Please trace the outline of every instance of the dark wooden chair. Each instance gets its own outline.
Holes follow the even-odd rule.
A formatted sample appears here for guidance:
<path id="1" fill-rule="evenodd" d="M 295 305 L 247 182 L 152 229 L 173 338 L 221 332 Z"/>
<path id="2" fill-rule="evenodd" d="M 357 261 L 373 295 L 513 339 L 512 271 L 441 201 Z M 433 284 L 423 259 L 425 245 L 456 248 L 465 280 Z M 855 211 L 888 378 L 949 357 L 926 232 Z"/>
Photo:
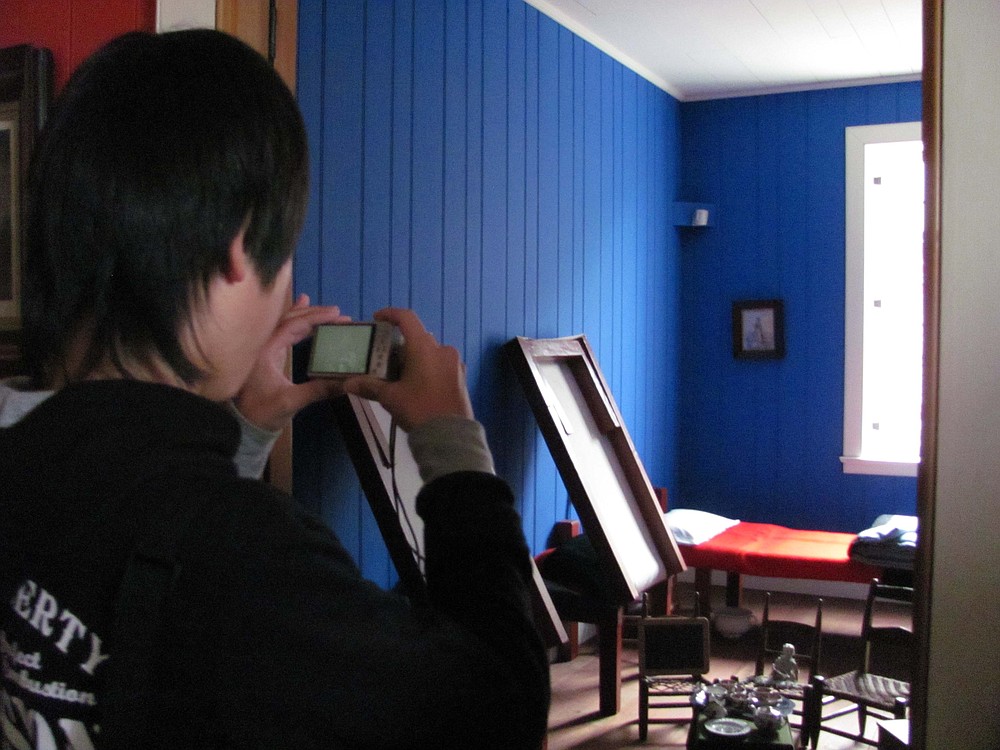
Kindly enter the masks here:
<path id="1" fill-rule="evenodd" d="M 822 653 L 822 598 L 817 598 L 815 619 L 813 624 L 793 620 L 775 619 L 771 616 L 770 608 L 771 593 L 766 591 L 760 630 L 760 639 L 755 668 L 755 675 L 768 675 L 775 658 L 781 654 L 784 644 L 791 643 L 795 646 L 795 657 L 799 666 L 806 665 L 809 675 L 822 673 L 821 665 Z M 800 672 L 800 680 L 804 682 L 803 676 Z"/>
<path id="2" fill-rule="evenodd" d="M 579 622 L 596 625 L 599 666 L 599 715 L 605 717 L 617 714 L 621 707 L 622 653 L 626 622 L 631 626 L 638 618 L 634 613 L 653 607 L 656 612 L 670 612 L 672 607 L 672 578 L 653 588 L 641 599 L 631 603 L 626 607 L 611 602 L 605 595 L 609 587 L 604 583 L 598 560 L 589 542 L 581 536 L 581 523 L 574 520 L 562 520 L 555 523 L 549 539 L 550 547 L 535 557 L 544 584 L 568 636 L 567 641 L 557 649 L 557 661 L 570 661 L 579 654 Z"/>
<path id="3" fill-rule="evenodd" d="M 580 541 L 581 522 L 566 520 L 555 523 L 550 539 L 550 547 L 535 558 L 549 595 L 568 635 L 568 641 L 558 648 L 557 661 L 567 661 L 576 658 L 579 651 L 579 637 L 578 622 L 596 625 L 599 666 L 599 716 L 612 716 L 620 710 L 622 645 L 624 608 L 608 601 L 600 592 L 600 578 L 596 559 L 584 543 L 559 559 L 555 550 L 567 551 L 571 545 Z"/>
<path id="4" fill-rule="evenodd" d="M 774 660 L 781 654 L 785 644 L 790 643 L 795 647 L 795 659 L 800 671 L 797 680 L 792 684 L 781 684 L 778 689 L 782 696 L 791 699 L 795 704 L 790 724 L 795 728 L 802 728 L 805 705 L 805 689 L 809 676 L 821 674 L 822 648 L 822 598 L 817 598 L 815 618 L 812 624 L 794 620 L 772 618 L 771 612 L 771 593 L 766 591 L 764 601 L 754 675 L 770 677 Z"/>
<path id="5" fill-rule="evenodd" d="M 813 675 L 806 701 L 803 733 L 814 748 L 818 746 L 819 732 L 826 732 L 851 739 L 857 743 L 876 746 L 878 741 L 864 736 L 868 715 L 881 719 L 902 719 L 906 717 L 910 692 L 910 667 L 913 657 L 912 628 L 886 620 L 882 612 L 887 602 L 902 602 L 912 605 L 913 588 L 886 585 L 873 578 L 867 596 L 862 627 L 862 647 L 857 668 L 849 672 L 829 677 Z M 858 719 L 858 729 L 856 733 L 832 724 L 833 719 L 856 712 Z"/>
<path id="6" fill-rule="evenodd" d="M 691 701 L 692 695 L 703 685 L 702 677 L 709 671 L 710 655 L 710 630 L 708 618 L 696 615 L 699 611 L 697 600 L 695 606 L 696 616 L 648 616 L 648 600 L 644 597 L 643 615 L 636 621 L 639 665 L 639 736 L 641 740 L 647 739 L 649 723 L 688 723 L 694 719 L 697 712 Z M 651 710 L 673 709 L 672 715 L 650 717 Z M 683 709 L 679 715 L 676 709 Z"/>

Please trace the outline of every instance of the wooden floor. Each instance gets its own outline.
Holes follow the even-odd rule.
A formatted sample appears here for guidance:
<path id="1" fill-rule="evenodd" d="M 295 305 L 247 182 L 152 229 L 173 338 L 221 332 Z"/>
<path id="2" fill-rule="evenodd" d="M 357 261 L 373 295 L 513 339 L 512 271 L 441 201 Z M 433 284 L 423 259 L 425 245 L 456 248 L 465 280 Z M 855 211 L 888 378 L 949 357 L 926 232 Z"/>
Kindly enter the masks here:
<path id="1" fill-rule="evenodd" d="M 547 750 L 599 750 L 628 747 L 685 748 L 687 725 L 651 725 L 645 744 L 638 739 L 638 660 L 634 642 L 626 640 L 623 656 L 621 710 L 614 716 L 601 718 L 598 712 L 598 660 L 592 644 L 583 644 L 579 657 L 570 662 L 553 664 L 551 668 L 552 696 Z M 864 602 L 856 600 L 823 598 L 823 673 L 838 674 L 852 669 L 856 660 Z M 758 629 L 754 628 L 739 639 L 728 640 L 712 632 L 711 671 L 708 678 L 748 677 L 753 676 L 756 656 Z M 815 614 L 814 599 L 801 595 L 776 592 L 771 597 L 771 618 L 790 619 L 812 624 Z M 822 732 L 820 739 L 820 750 L 852 750 L 869 746 Z M 760 618 L 763 604 L 763 592 L 745 590 L 743 603 Z M 877 739 L 877 723 L 869 719 L 866 736 Z M 856 719 L 845 716 L 846 728 L 855 729 Z M 683 602 L 683 588 L 679 593 Z"/>

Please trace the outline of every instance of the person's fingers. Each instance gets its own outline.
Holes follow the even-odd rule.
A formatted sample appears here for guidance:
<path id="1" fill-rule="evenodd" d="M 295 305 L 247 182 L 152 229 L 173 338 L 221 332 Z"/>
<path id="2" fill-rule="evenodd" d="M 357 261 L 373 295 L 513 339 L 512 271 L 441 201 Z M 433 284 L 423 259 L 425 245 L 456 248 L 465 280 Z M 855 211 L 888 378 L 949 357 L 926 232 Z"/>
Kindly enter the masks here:
<path id="1" fill-rule="evenodd" d="M 340 314 L 339 308 L 335 306 L 327 307 L 310 307 L 291 310 L 282 320 L 276 332 L 285 345 L 293 345 L 303 340 L 312 334 L 316 326 L 326 324 L 336 324 L 349 322 L 351 318 Z"/>
<path id="2" fill-rule="evenodd" d="M 341 382 L 341 386 L 344 392 L 364 398 L 369 400 L 380 401 L 388 384 L 387 381 L 382 380 L 373 376 L 364 375 L 349 378 Z"/>
<path id="3" fill-rule="evenodd" d="M 314 379 L 293 386 L 286 392 L 287 406 L 292 414 L 294 414 L 313 403 L 340 395 L 344 392 L 342 382 L 335 379 Z"/>
<path id="4" fill-rule="evenodd" d="M 388 307 L 377 311 L 373 316 L 375 320 L 389 322 L 397 326 L 406 341 L 415 340 L 425 336 L 431 336 L 416 313 L 409 309 Z"/>

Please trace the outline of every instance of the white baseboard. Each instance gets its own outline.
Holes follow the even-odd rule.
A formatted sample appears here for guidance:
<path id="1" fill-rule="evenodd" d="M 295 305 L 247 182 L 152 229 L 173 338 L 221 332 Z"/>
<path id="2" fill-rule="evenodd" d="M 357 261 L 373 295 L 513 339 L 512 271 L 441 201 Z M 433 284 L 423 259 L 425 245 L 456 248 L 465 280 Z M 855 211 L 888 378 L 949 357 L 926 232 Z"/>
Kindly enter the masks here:
<path id="1" fill-rule="evenodd" d="M 764 591 L 775 591 L 806 594 L 806 595 L 864 600 L 867 596 L 868 584 L 806 579 L 796 579 L 750 576 L 743 576 L 743 588 Z M 724 571 L 713 570 L 712 575 L 712 584 L 724 586 L 726 582 L 726 575 Z M 691 568 L 677 575 L 677 581 L 694 583 L 694 569 Z"/>
<path id="2" fill-rule="evenodd" d="M 797 579 L 749 576 L 743 576 L 743 588 L 761 591 L 796 593 L 813 596 L 862 600 L 866 598 L 868 590 L 868 584 L 806 579 Z M 579 644 L 587 643 L 596 637 L 597 632 L 595 624 L 579 623 Z M 726 583 L 726 571 L 712 570 L 712 584 L 724 587 Z M 676 576 L 676 581 L 694 584 L 694 569 L 690 568 Z"/>

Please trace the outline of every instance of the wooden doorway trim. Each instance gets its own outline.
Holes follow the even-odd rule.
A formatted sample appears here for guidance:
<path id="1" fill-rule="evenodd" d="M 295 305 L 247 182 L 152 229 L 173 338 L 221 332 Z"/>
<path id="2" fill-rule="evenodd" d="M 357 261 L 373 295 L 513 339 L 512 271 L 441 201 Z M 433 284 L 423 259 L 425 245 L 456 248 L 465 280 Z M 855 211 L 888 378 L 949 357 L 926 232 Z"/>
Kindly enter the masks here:
<path id="1" fill-rule="evenodd" d="M 296 89 L 297 33 L 298 0 L 216 0 L 216 28 L 243 40 L 271 62 L 294 95 Z M 292 429 L 290 424 L 283 432 L 273 449 L 268 463 L 267 478 L 272 485 L 289 493 L 292 489 Z M 285 367 L 291 368 L 291 352 Z"/>
<path id="2" fill-rule="evenodd" d="M 216 28 L 231 34 L 246 42 L 270 61 L 291 91 L 295 94 L 296 86 L 297 33 L 298 0 L 216 0 Z"/>
<path id="3" fill-rule="evenodd" d="M 941 218 L 941 152 L 943 17 L 942 0 L 923 0 L 922 136 L 924 144 L 925 172 L 924 317 L 924 357 L 921 462 L 918 472 L 917 505 L 921 536 L 915 563 L 914 625 L 916 648 L 916 662 L 912 681 L 909 746 L 915 750 L 923 750 L 926 746 L 929 678 L 931 607 L 934 538 L 935 490 L 937 482 L 937 438 L 940 334 L 941 256 L 940 238 Z"/>

